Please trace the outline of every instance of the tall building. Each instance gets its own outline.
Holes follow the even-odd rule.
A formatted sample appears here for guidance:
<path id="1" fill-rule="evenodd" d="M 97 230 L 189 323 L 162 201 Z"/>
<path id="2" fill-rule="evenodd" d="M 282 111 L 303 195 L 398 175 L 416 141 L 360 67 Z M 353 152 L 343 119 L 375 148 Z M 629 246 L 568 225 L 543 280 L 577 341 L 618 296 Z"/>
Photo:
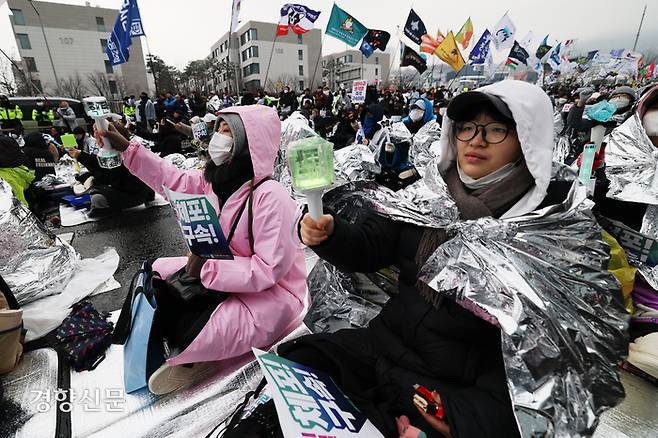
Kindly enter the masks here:
<path id="1" fill-rule="evenodd" d="M 233 35 L 230 46 L 230 61 L 238 66 L 235 73 L 235 79 L 229 82 L 227 71 L 222 72 L 215 80 L 214 88 L 220 90 L 228 88 L 236 92 L 236 86 L 253 90 L 264 88 L 270 91 L 277 90 L 288 84 L 292 89 L 302 90 L 313 85 L 312 79 L 316 85 L 321 82 L 322 71 L 319 65 L 322 46 L 321 29 L 314 29 L 302 35 L 291 32 L 286 36 L 275 37 L 277 24 L 255 21 L 246 21 Z M 211 57 L 223 62 L 228 61 L 229 41 L 229 34 L 225 33 L 211 48 Z M 317 66 L 315 77 L 313 70 Z"/>
<path id="2" fill-rule="evenodd" d="M 8 4 L 12 13 L 11 24 L 21 58 L 21 68 L 45 94 L 72 95 L 81 91 L 80 95 L 104 95 L 108 98 L 119 98 L 123 95 L 137 94 L 148 89 L 146 70 L 140 39 L 134 37 L 130 52 L 130 61 L 113 67 L 106 54 L 107 41 L 117 16 L 119 10 L 91 7 L 88 1 L 85 7 L 55 3 L 23 0 L 9 0 Z M 49 47 L 59 83 L 59 90 L 48 51 Z M 44 32 L 47 39 L 48 48 L 44 39 Z M 33 8 L 30 3 L 34 5 L 39 14 Z"/>
<path id="3" fill-rule="evenodd" d="M 390 61 L 390 56 L 388 53 L 376 51 L 368 59 L 359 50 L 347 50 L 337 53 L 327 55 L 322 58 L 322 68 L 326 73 L 324 81 L 329 87 L 335 90 L 341 87 L 350 89 L 353 80 L 367 80 L 369 84 L 374 84 L 378 81 L 383 82 L 389 81 Z"/>

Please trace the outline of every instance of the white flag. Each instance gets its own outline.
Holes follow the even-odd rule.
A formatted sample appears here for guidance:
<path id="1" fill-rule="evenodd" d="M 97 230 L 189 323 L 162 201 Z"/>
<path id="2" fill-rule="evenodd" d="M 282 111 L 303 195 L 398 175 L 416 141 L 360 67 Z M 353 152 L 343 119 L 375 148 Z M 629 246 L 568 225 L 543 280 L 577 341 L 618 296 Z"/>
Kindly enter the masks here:
<path id="1" fill-rule="evenodd" d="M 493 58 L 492 52 L 493 51 L 489 50 L 485 59 L 487 77 L 489 80 L 493 79 L 495 75 L 496 69 Z"/>
<path id="2" fill-rule="evenodd" d="M 231 21 L 230 32 L 232 33 L 236 31 L 238 26 L 238 20 L 240 11 L 241 3 L 242 0 L 233 0 L 232 5 L 232 12 Z"/>
<path id="3" fill-rule="evenodd" d="M 534 36 L 532 31 L 529 31 L 525 36 L 524 38 L 519 41 L 519 43 L 522 47 L 528 51 L 530 51 L 530 49 Z"/>
<path id="4" fill-rule="evenodd" d="M 497 50 L 509 48 L 513 46 L 514 41 L 514 37 L 516 30 L 515 26 L 507 14 L 505 14 L 499 21 L 494 28 L 494 30 L 492 33 L 492 40 Z"/>

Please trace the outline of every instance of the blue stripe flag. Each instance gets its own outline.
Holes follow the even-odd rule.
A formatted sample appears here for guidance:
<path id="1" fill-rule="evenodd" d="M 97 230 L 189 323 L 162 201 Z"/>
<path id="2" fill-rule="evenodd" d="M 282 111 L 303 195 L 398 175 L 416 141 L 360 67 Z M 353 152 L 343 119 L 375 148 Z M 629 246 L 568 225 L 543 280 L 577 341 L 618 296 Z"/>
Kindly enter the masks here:
<path id="1" fill-rule="evenodd" d="M 141 19 L 137 3 L 137 0 L 123 0 L 121 8 L 119 12 L 112 32 L 108 40 L 106 53 L 112 65 L 118 65 L 127 62 L 129 58 L 129 48 L 132 44 L 132 37 L 145 36 L 143 29 Z"/>

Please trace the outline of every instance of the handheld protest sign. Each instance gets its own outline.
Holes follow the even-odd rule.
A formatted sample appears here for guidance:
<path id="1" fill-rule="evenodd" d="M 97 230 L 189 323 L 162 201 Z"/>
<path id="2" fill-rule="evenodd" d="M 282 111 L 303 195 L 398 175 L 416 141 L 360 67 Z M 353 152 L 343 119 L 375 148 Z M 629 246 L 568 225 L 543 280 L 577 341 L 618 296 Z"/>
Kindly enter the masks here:
<path id="1" fill-rule="evenodd" d="M 61 135 L 62 145 L 63 147 L 68 149 L 71 148 L 75 148 L 77 145 L 77 143 L 75 135 L 71 134 L 63 134 L 65 135 Z"/>
<path id="2" fill-rule="evenodd" d="M 319 137 L 310 137 L 295 141 L 288 146 L 288 158 L 293 188 L 304 193 L 308 201 L 309 211 L 314 220 L 318 220 L 323 213 L 322 204 L 322 193 L 332 185 L 335 179 L 335 173 L 333 161 L 333 144 Z"/>
<path id="3" fill-rule="evenodd" d="M 255 354 L 269 387 L 275 406 L 283 436 L 290 437 L 322 437 L 349 438 L 356 437 L 383 438 L 383 436 L 367 418 L 341 390 L 330 376 L 309 367 L 263 351 L 253 348 Z"/>

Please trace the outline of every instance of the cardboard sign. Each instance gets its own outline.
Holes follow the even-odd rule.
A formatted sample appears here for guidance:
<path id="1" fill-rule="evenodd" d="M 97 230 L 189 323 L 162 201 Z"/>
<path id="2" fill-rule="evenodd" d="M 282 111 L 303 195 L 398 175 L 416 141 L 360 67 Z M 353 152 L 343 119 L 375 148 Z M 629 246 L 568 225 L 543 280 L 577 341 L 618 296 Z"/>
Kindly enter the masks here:
<path id="1" fill-rule="evenodd" d="M 628 227 L 622 223 L 602 216 L 599 221 L 602 227 L 617 239 L 619 243 L 626 253 L 630 260 L 641 263 L 647 266 L 652 267 L 658 265 L 658 242 L 655 240 L 635 230 Z"/>
<path id="2" fill-rule="evenodd" d="M 192 125 L 192 131 L 194 140 L 195 139 L 202 139 L 208 136 L 209 134 L 206 123 L 204 122 L 199 122 Z"/>
<path id="3" fill-rule="evenodd" d="M 342 392 L 331 378 L 325 374 L 308 367 L 257 349 L 253 349 L 268 383 L 269 392 L 274 400 L 282 432 L 285 437 L 304 438 L 311 438 L 384 437 L 366 417 Z"/>
<path id="4" fill-rule="evenodd" d="M 352 95 L 351 99 L 353 104 L 361 103 L 365 103 L 367 84 L 367 80 L 354 80 L 352 87 Z"/>
<path id="5" fill-rule="evenodd" d="M 200 257 L 211 259 L 234 259 L 220 225 L 217 213 L 208 196 L 201 194 L 188 194 L 171 191 L 165 187 L 168 198 L 176 213 L 181 231 L 191 252 Z"/>

